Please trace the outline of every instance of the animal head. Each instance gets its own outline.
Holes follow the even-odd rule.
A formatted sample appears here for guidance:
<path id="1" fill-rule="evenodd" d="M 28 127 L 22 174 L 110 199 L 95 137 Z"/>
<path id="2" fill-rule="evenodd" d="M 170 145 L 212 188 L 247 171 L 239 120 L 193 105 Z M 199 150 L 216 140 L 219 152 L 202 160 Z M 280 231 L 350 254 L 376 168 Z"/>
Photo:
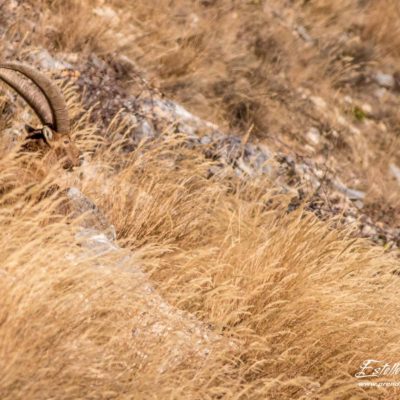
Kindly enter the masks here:
<path id="1" fill-rule="evenodd" d="M 30 126 L 26 126 L 26 141 L 23 147 L 24 150 L 37 152 L 41 154 L 43 158 L 52 163 L 59 161 L 66 170 L 80 165 L 80 151 L 70 137 L 70 124 L 67 107 L 64 99 L 59 89 L 48 77 L 31 67 L 20 63 L 7 63 L 5 64 L 0 64 L 0 80 L 15 91 L 24 99 L 37 115 L 43 125 L 39 128 L 34 128 Z"/>

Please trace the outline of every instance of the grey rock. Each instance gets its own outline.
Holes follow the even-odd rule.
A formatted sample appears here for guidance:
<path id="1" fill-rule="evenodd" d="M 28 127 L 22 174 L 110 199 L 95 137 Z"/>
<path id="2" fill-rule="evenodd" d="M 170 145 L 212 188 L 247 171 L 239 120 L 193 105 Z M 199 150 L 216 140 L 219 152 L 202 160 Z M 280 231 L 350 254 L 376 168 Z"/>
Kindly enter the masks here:
<path id="1" fill-rule="evenodd" d="M 153 139 L 156 137 L 156 133 L 152 123 L 146 119 L 142 119 L 138 124 L 133 133 L 134 133 L 134 139 L 138 140 L 147 139 Z"/>
<path id="2" fill-rule="evenodd" d="M 148 344 L 160 339 L 167 344 L 168 351 L 164 355 L 158 369 L 160 374 L 174 368 L 188 360 L 201 363 L 213 356 L 213 350 L 220 346 L 233 350 L 237 347 L 233 341 L 228 341 L 210 330 L 208 326 L 198 320 L 192 315 L 175 308 L 159 295 L 151 283 L 148 277 L 142 270 L 135 254 L 121 248 L 116 244 L 114 239 L 95 227 L 87 227 L 85 221 L 76 238 L 81 250 L 69 255 L 72 262 L 81 263 L 87 259 L 94 261 L 97 268 L 116 273 L 123 271 L 134 275 L 136 284 L 134 289 L 137 297 L 140 301 L 137 306 L 138 310 L 132 320 L 133 327 L 132 336 L 136 342 L 143 362 L 145 361 L 151 348 Z M 97 206 L 77 188 L 69 188 L 68 195 L 77 210 L 84 213 L 101 213 Z"/>
<path id="3" fill-rule="evenodd" d="M 263 171 L 262 170 L 265 166 L 266 163 L 269 159 L 266 154 L 262 153 L 264 152 L 258 151 L 260 152 L 254 152 L 254 154 L 250 157 L 248 157 L 250 163 L 253 167 L 254 169 Z"/>
<path id="4" fill-rule="evenodd" d="M 206 145 L 210 144 L 212 141 L 212 139 L 208 136 L 203 136 L 202 138 L 201 136 L 200 142 L 201 144 Z"/>
<path id="5" fill-rule="evenodd" d="M 62 61 L 53 57 L 48 51 L 44 49 L 37 53 L 33 56 L 42 68 L 46 70 L 54 70 L 71 69 L 73 68 L 71 64 Z"/>
<path id="6" fill-rule="evenodd" d="M 80 244 L 94 252 L 92 253 L 98 256 L 104 255 L 112 251 L 114 251 L 119 248 L 115 245 L 113 240 L 112 240 L 103 233 L 91 228 L 83 228 L 76 234 L 76 238 Z"/>
<path id="7" fill-rule="evenodd" d="M 308 142 L 313 145 L 317 145 L 320 143 L 321 137 L 320 131 L 317 128 L 313 127 L 311 128 L 310 128 L 306 135 Z"/>
<path id="8" fill-rule="evenodd" d="M 395 80 L 393 76 L 394 75 L 384 73 L 380 71 L 378 71 L 375 75 L 375 81 L 381 86 L 387 88 L 393 88 L 395 85 Z"/>
<path id="9" fill-rule="evenodd" d="M 377 234 L 377 232 L 375 228 L 369 225 L 364 225 L 364 227 L 362 229 L 362 234 L 368 237 L 369 237 L 373 236 Z"/>
<path id="10" fill-rule="evenodd" d="M 351 200 L 363 200 L 365 197 L 365 192 L 354 189 L 349 188 L 339 181 L 335 181 L 337 182 L 333 182 L 334 187 L 338 190 L 344 194 Z"/>
<path id="11" fill-rule="evenodd" d="M 235 136 L 226 136 L 219 144 L 220 149 L 218 153 L 221 158 L 226 162 L 230 164 L 238 160 L 241 156 L 243 151 L 243 147 L 241 141 L 241 139 Z"/>
<path id="12" fill-rule="evenodd" d="M 251 177 L 254 176 L 254 169 L 252 168 L 247 164 L 245 162 L 242 157 L 237 160 L 237 164 L 238 168 L 249 176 Z"/>
<path id="13" fill-rule="evenodd" d="M 354 203 L 356 207 L 360 210 L 364 207 L 364 203 L 360 200 L 356 200 Z"/>
<path id="14" fill-rule="evenodd" d="M 81 217 L 82 215 L 81 225 L 87 229 L 94 229 L 103 234 L 109 241 L 114 242 L 116 241 L 116 234 L 115 227 L 109 223 L 107 219 L 92 200 L 85 196 L 78 188 L 72 187 L 67 190 L 67 195 L 71 201 L 72 205 L 71 215 L 76 218 Z"/>
<path id="15" fill-rule="evenodd" d="M 90 59 L 90 60 L 96 68 L 100 70 L 104 70 L 107 68 L 107 64 L 96 55 L 93 53 L 92 52 Z"/>

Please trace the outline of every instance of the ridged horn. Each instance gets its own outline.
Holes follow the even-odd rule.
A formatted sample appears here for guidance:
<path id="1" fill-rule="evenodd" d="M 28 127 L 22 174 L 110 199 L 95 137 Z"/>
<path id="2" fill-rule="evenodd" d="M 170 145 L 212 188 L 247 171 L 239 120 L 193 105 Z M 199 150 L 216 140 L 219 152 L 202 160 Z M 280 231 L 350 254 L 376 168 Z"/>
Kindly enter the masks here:
<path id="1" fill-rule="evenodd" d="M 5 64 L 0 64 L 0 79 L 16 91 L 29 105 L 35 112 L 43 124 L 48 125 L 57 132 L 62 134 L 69 133 L 70 129 L 70 125 L 67 107 L 64 99 L 58 87 L 45 75 L 31 67 L 20 63 L 7 63 Z M 23 78 L 18 74 L 21 74 L 35 85 L 39 90 L 37 90 Z"/>

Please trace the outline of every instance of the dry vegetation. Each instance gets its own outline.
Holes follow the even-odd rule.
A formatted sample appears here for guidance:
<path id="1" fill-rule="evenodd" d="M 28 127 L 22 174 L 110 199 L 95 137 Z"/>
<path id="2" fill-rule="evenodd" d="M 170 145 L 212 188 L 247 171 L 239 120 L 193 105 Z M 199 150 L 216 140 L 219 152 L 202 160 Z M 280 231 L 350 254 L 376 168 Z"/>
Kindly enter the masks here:
<path id="1" fill-rule="evenodd" d="M 312 158 L 332 169 L 350 186 L 367 192 L 365 211 L 373 217 L 381 215 L 383 208 L 392 207 L 399 213 L 398 183 L 388 171 L 390 162 L 400 164 L 398 111 L 400 104 L 398 97 L 399 81 L 392 90 L 379 92 L 373 77 L 377 71 L 391 72 L 397 78 L 400 72 L 399 53 L 399 4 L 394 0 L 354 2 L 350 0 L 332 1 L 327 0 L 286 2 L 282 0 L 237 2 L 226 0 L 188 2 L 183 0 L 150 2 L 146 0 L 130 2 L 124 0 L 52 2 L 42 0 L 38 8 L 38 2 L 24 2 L 24 7 L 40 22 L 33 27 L 17 20 L 10 33 L 16 30 L 25 43 L 49 49 L 53 52 L 78 52 L 83 55 L 92 52 L 105 56 L 127 55 L 147 73 L 147 78 L 169 96 L 176 99 L 195 113 L 239 134 L 250 131 L 252 139 L 262 141 L 279 150 L 290 151 Z M 306 133 L 312 128 L 318 128 L 322 139 L 318 144 L 310 143 Z M 398 225 L 400 220 L 396 217 L 391 220 L 392 225 Z M 369 112 L 362 111 L 365 103 Z"/>
<path id="2" fill-rule="evenodd" d="M 185 1 L 157 2 L 137 1 L 132 5 L 116 0 L 111 4 L 123 11 L 119 15 L 133 44 L 122 49 L 141 65 L 160 88 L 196 113 L 240 134 L 250 129 L 253 137 L 279 149 L 295 151 L 299 154 L 310 156 L 334 169 L 344 181 L 368 192 L 367 202 L 372 213 L 383 205 L 400 208 L 397 183 L 388 172 L 388 163 L 394 162 L 400 163 L 400 153 L 398 117 L 399 101 L 397 95 L 386 94 L 378 98 L 375 93 L 377 86 L 373 81 L 375 71 L 400 72 L 399 54 L 399 4 L 394 0 L 354 2 L 350 0 L 332 1 L 328 0 L 308 1 L 247 1 L 237 2 L 220 0 L 189 3 Z M 311 127 L 319 129 L 323 138 L 319 144 L 310 146 L 306 135 Z M 357 112 L 366 103 L 372 106 L 372 115 Z M 321 109 L 312 102 L 313 97 L 321 97 L 326 104 Z M 352 97 L 352 104 L 344 102 L 345 95 Z M 307 36 L 301 37 L 299 27 L 304 28 Z"/>
<path id="3" fill-rule="evenodd" d="M 178 138 L 173 136 L 135 151 L 126 158 L 107 149 L 97 152 L 97 176 L 79 180 L 80 187 L 96 201 L 116 225 L 121 244 L 137 252 L 137 263 L 147 270 L 160 291 L 171 303 L 191 312 L 208 323 L 214 332 L 235 341 L 237 348 L 211 348 L 212 356 L 200 366 L 183 363 L 160 375 L 158 367 L 168 349 L 161 343 L 146 343 L 148 358 L 144 364 L 139 354 L 144 345 L 131 336 L 143 302 L 136 294 L 137 277 L 128 271 L 99 268 L 107 256 L 79 258 L 79 248 L 75 234 L 78 226 L 54 215 L 58 202 L 56 196 L 37 203 L 32 199 L 59 180 L 50 171 L 45 183 L 19 187 L 4 197 L 1 205 L 2 295 L 0 311 L 1 375 L 1 398 L 124 398 L 210 398 L 224 396 L 231 398 L 281 398 L 333 396 L 343 398 L 359 393 L 360 398 L 367 398 L 357 387 L 353 374 L 365 358 L 392 359 L 398 352 L 398 278 L 390 273 L 396 266 L 395 260 L 363 241 L 352 240 L 301 211 L 286 214 L 285 198 L 273 196 L 273 187 L 264 182 L 244 185 L 235 179 L 205 179 L 208 164 L 196 150 L 186 150 Z M 15 163 L 3 158 L 1 172 L 2 181 L 14 171 Z M 119 164 L 118 173 L 109 167 Z M 370 394 L 374 399 L 378 392 L 371 390 Z M 69 176 L 70 183 L 79 179 Z"/>
<path id="4" fill-rule="evenodd" d="M 334 221 L 322 222 L 301 208 L 288 214 L 289 197 L 277 194 L 273 183 L 264 179 L 242 182 L 233 172 L 209 178 L 207 172 L 211 164 L 197 148 L 188 148 L 180 135 L 166 132 L 154 141 L 143 143 L 129 154 L 120 151 L 128 126 L 117 117 L 105 133 L 85 113 L 73 86 L 63 85 L 75 123 L 73 134 L 91 162 L 66 176 L 58 166 L 43 165 L 33 157 L 19 158 L 4 134 L 0 138 L 0 399 L 86 398 L 189 399 L 336 399 L 399 398 L 398 388 L 360 388 L 354 374 L 365 359 L 373 358 L 393 363 L 399 361 L 399 277 L 392 272 L 400 267 L 397 257 L 361 239 L 351 238 L 350 231 L 332 229 Z M 161 88 L 196 112 L 243 133 L 253 125 L 253 134 L 279 148 L 302 149 L 306 127 L 319 123 L 329 131 L 338 127 L 329 113 L 321 114 L 295 90 L 302 85 L 336 107 L 345 92 L 369 100 L 368 84 L 352 81 L 382 58 L 392 69 L 397 66 L 396 1 L 384 0 L 391 12 L 368 1 L 357 6 L 351 1 L 296 1 L 286 7 L 283 1 L 247 1 L 156 2 L 115 0 L 101 3 L 116 8 L 120 22 L 104 24 L 92 11 L 98 2 L 59 1 L 23 2 L 18 17 L 0 40 L 0 52 L 7 40 L 15 46 L 14 54 L 22 58 L 42 45 L 52 52 L 107 53 L 124 52 L 135 59 Z M 61 214 L 65 186 L 77 186 L 99 206 L 115 226 L 119 244 L 134 254 L 135 265 L 146 271 L 160 294 L 177 308 L 193 314 L 223 340 L 211 344 L 206 360 L 194 355 L 161 371 L 159 367 L 170 350 L 171 342 L 137 340 L 133 334 L 146 301 L 137 293 L 138 277 L 128 269 L 106 268 L 115 261 L 110 254 L 83 257 L 78 236 L 79 220 Z M 381 178 L 390 158 L 400 161 L 397 133 L 395 103 L 389 105 L 382 120 L 388 125 L 385 136 L 359 123 L 363 136 L 352 140 L 345 128 L 338 129 L 339 138 L 315 153 L 329 156 L 344 179 L 356 176 L 369 188 L 382 179 L 389 205 L 398 206 L 393 183 Z M 303 48 L 281 20 L 299 23 L 303 17 L 311 36 L 321 38 L 317 46 Z M 11 106 L 6 98 L 1 96 L 2 130 L 19 124 L 26 109 L 21 102 Z M 351 49 L 342 49 L 336 39 L 345 26 L 361 38 Z M 355 51 L 352 61 L 340 60 L 340 51 Z M 260 12 L 267 4 L 281 13 Z M 23 18 L 37 21 L 34 32 Z M 383 14 L 389 21 L 384 25 L 378 24 Z M 373 201 L 382 200 L 371 188 Z M 352 156 L 352 165 L 340 164 Z M 385 154 L 383 163 L 375 160 Z"/>

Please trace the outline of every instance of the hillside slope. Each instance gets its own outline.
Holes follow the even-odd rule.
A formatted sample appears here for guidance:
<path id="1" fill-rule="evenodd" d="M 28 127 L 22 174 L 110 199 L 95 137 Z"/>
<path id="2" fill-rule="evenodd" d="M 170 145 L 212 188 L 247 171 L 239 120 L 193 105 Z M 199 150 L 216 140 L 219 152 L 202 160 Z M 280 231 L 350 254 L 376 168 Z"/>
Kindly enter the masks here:
<path id="1" fill-rule="evenodd" d="M 396 31 L 397 2 L 385 0 L 385 7 L 377 8 L 373 2 L 330 1 L 201 1 L 129 2 L 125 0 L 60 2 L 0 2 L 0 59 L 28 62 L 55 78 L 65 94 L 73 122 L 73 136 L 86 157 L 82 166 L 66 173 L 57 165 L 45 165 L 32 154 L 23 159 L 16 154 L 25 123 L 37 122 L 25 104 L 6 88 L 1 87 L 0 192 L 0 399 L 84 398 L 243 399 L 397 398 L 396 375 L 373 378 L 369 387 L 355 376 L 366 360 L 374 359 L 394 366 L 400 356 L 398 319 L 400 304 L 398 300 L 400 228 L 399 224 L 400 190 L 396 168 L 400 165 L 397 124 L 398 95 Z M 376 22 L 385 17 L 385 28 Z"/>

